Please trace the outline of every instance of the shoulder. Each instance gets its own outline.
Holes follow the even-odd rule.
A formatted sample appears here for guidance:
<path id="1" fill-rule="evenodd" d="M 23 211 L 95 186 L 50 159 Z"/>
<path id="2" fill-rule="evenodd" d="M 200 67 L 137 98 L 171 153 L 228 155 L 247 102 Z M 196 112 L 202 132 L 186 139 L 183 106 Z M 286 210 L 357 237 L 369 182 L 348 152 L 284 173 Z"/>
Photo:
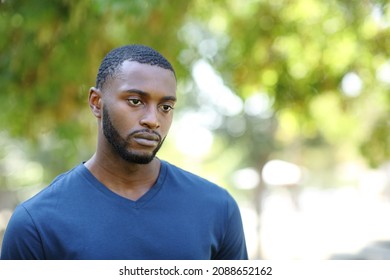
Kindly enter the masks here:
<path id="1" fill-rule="evenodd" d="M 209 199 L 213 202 L 217 202 L 230 205 L 230 206 L 235 207 L 236 202 L 235 201 L 228 191 L 228 190 L 200 176 L 169 163 L 164 161 L 163 163 L 167 169 L 167 177 L 166 181 L 170 187 L 184 191 L 195 197 L 199 197 L 200 196 L 204 199 Z"/>
<path id="2" fill-rule="evenodd" d="M 50 184 L 45 187 L 40 191 L 30 198 L 25 201 L 21 203 L 19 208 L 25 208 L 26 212 L 33 208 L 45 207 L 50 201 L 53 202 L 53 200 L 58 199 L 65 193 L 69 192 L 74 191 L 75 187 L 82 176 L 82 164 L 81 164 L 57 176 Z"/>
<path id="3" fill-rule="evenodd" d="M 37 259 L 42 258 L 43 255 L 41 251 L 40 241 L 40 237 L 37 231 L 33 221 L 31 217 L 23 206 L 19 204 L 16 208 L 10 220 L 4 233 L 1 251 L 1 259 L 7 259 L 11 260 L 22 259 Z"/>
<path id="4" fill-rule="evenodd" d="M 226 190 L 220 186 L 212 182 L 207 179 L 188 171 L 174 165 L 170 163 L 163 161 L 163 164 L 166 166 L 169 179 L 182 182 L 183 185 L 187 185 L 192 186 L 199 188 L 210 188 L 216 191 L 220 191 L 225 192 Z"/>

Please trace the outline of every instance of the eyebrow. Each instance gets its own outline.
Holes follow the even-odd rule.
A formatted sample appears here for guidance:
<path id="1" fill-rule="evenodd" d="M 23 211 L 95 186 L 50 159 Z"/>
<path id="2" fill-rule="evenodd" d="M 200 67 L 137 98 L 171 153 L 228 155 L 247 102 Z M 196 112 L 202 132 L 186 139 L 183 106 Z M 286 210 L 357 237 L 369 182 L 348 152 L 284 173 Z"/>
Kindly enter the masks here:
<path id="1" fill-rule="evenodd" d="M 130 90 L 126 90 L 125 92 L 130 93 L 135 93 L 141 96 L 145 97 L 149 97 L 150 95 L 149 93 L 138 89 L 128 89 Z M 162 99 L 162 100 L 167 101 L 171 101 L 176 102 L 177 100 L 178 99 L 174 96 L 164 96 Z"/>

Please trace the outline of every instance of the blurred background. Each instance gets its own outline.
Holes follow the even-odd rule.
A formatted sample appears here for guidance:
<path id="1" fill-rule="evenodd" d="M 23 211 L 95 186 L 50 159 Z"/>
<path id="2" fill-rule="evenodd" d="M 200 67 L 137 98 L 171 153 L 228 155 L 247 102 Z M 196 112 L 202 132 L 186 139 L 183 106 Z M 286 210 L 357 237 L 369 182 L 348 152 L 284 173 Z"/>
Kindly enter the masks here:
<path id="1" fill-rule="evenodd" d="M 59 174 L 89 158 L 95 150 L 96 122 L 87 105 L 88 89 L 94 85 L 98 67 L 105 54 L 113 48 L 130 43 L 146 44 L 158 50 L 170 60 L 177 71 L 179 103 L 175 111 L 174 124 L 159 157 L 213 181 L 228 189 L 238 202 L 242 213 L 249 254 L 252 259 L 390 259 L 390 93 L 390 6 L 386 0 L 189 0 L 185 1 L 133 0 L 0 0 L 0 243 L 10 215 L 17 204 L 35 194 Z"/>

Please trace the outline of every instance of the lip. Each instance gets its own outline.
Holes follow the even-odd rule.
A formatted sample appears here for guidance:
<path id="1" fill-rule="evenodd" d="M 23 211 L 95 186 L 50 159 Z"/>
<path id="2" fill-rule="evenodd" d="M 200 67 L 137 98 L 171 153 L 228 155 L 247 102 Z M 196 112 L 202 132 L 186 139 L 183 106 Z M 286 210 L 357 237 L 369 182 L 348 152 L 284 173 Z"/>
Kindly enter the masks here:
<path id="1" fill-rule="evenodd" d="M 142 146 L 151 147 L 155 147 L 157 146 L 159 142 L 155 140 L 153 140 L 142 138 L 135 137 L 134 140 L 136 143 Z"/>
<path id="2" fill-rule="evenodd" d="M 157 135 L 150 133 L 137 133 L 133 135 L 134 141 L 138 144 L 142 146 L 153 147 L 157 146 L 158 145 L 160 141 L 160 137 Z"/>

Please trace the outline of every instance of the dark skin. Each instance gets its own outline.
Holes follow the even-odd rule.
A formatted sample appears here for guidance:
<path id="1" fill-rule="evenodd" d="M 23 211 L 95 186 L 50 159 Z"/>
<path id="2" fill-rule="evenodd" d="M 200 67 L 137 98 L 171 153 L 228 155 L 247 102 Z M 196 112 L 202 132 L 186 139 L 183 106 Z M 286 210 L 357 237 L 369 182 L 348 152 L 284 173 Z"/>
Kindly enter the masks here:
<path id="1" fill-rule="evenodd" d="M 171 125 L 173 116 L 173 110 L 176 100 L 176 79 L 172 71 L 155 66 L 135 62 L 125 61 L 121 67 L 119 76 L 108 80 L 103 89 L 91 88 L 89 94 L 89 105 L 98 122 L 98 137 L 96 153 L 84 164 L 96 178 L 108 188 L 119 195 L 134 201 L 143 196 L 155 183 L 159 174 L 161 162 L 152 154 L 165 138 Z M 103 108 L 110 117 L 112 125 L 125 144 L 125 151 L 138 156 L 154 158 L 148 163 L 144 164 L 137 163 L 123 157 L 107 139 L 103 131 Z M 140 133 L 136 131 L 149 131 Z"/>

